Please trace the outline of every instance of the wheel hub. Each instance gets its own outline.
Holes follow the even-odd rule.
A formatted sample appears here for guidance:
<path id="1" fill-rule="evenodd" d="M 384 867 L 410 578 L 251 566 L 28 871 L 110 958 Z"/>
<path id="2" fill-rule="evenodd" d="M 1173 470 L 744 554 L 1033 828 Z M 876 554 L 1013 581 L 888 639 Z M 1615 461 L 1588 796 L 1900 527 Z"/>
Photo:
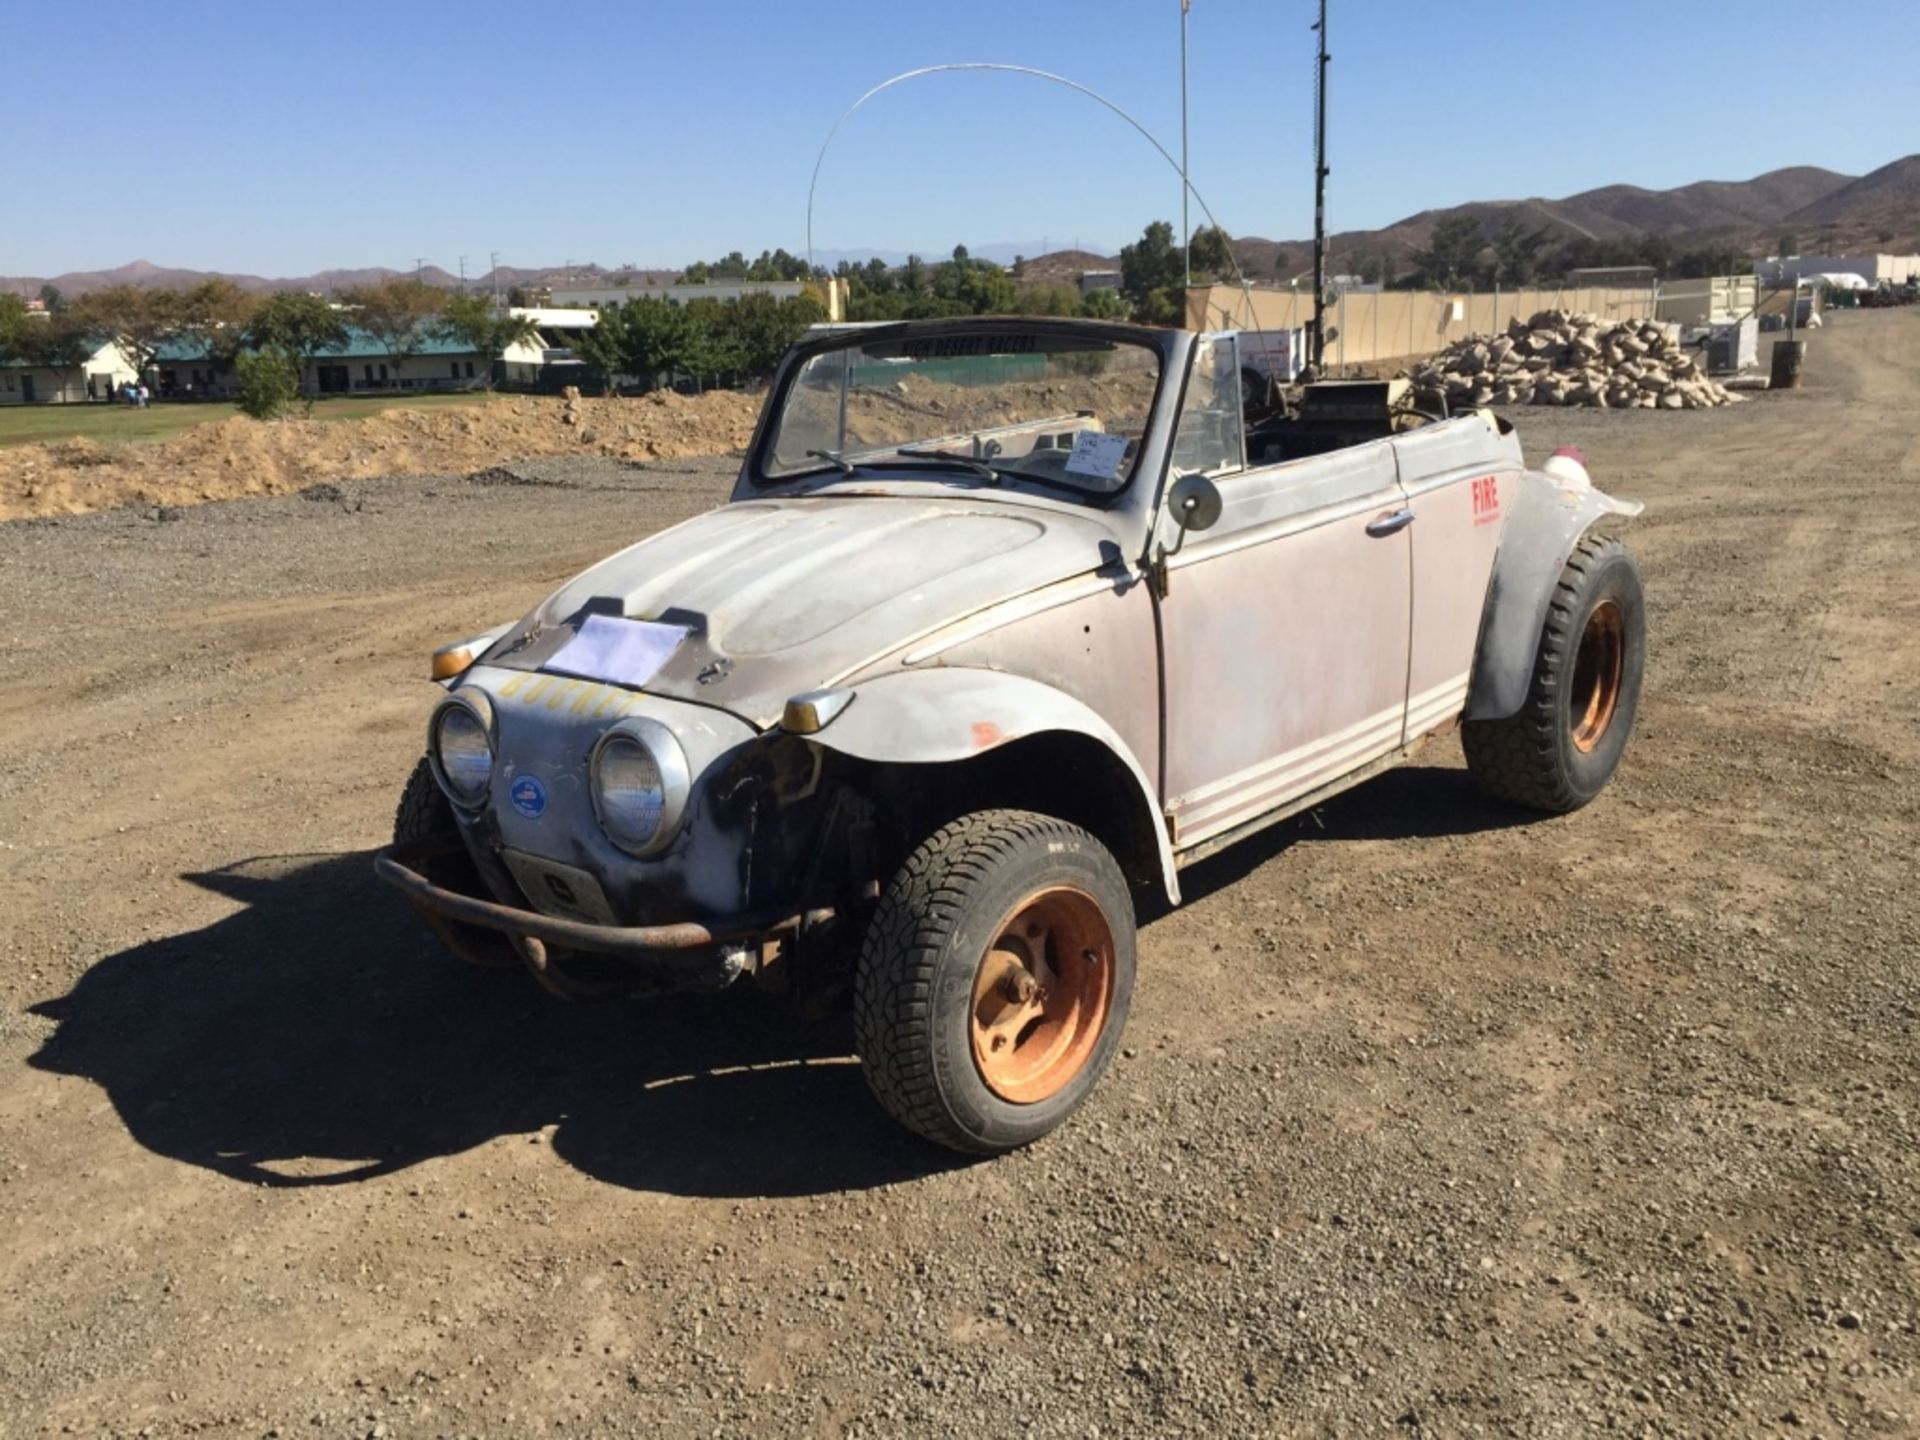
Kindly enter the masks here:
<path id="1" fill-rule="evenodd" d="M 1604 600 L 1591 612 L 1583 629 L 1575 657 L 1570 694 L 1569 721 L 1573 745 L 1585 754 L 1596 748 L 1609 730 L 1617 708 L 1622 685 L 1626 647 L 1624 617 L 1619 605 L 1613 600 Z"/>
<path id="2" fill-rule="evenodd" d="M 1112 931 L 1098 904 L 1082 891 L 1063 887 L 1039 891 L 1017 904 L 1000 922 L 975 975 L 970 1022 L 973 1056 L 980 1078 L 997 1097 L 1014 1104 L 1034 1104 L 1059 1092 L 1083 1069 L 1097 1045 L 1111 1007 L 1114 979 Z"/>

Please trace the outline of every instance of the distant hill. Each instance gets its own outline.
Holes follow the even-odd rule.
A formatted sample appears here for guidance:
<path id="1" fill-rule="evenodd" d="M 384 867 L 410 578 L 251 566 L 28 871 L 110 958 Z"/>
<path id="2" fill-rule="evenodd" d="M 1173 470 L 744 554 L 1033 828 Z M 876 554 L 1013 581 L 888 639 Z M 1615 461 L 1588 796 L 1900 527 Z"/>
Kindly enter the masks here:
<path id="1" fill-rule="evenodd" d="M 1082 273 L 1091 270 L 1116 269 L 1119 262 L 1116 258 L 1081 249 L 1064 249 L 1024 259 L 1019 279 L 1025 284 L 1076 283 Z"/>
<path id="2" fill-rule="evenodd" d="M 1474 217 L 1490 237 L 1511 220 L 1545 232 L 1549 242 L 1612 241 L 1652 235 L 1667 238 L 1677 248 L 1712 243 L 1759 257 L 1773 252 L 1782 236 L 1792 236 L 1802 254 L 1868 250 L 1920 251 L 1920 155 L 1913 154 L 1857 178 L 1810 165 L 1782 168 L 1742 181 L 1703 180 L 1664 191 L 1617 183 L 1561 198 L 1474 201 L 1412 215 L 1379 229 L 1339 231 L 1329 236 L 1330 270 L 1351 270 L 1376 257 L 1397 267 L 1427 244 L 1437 224 L 1455 217 Z M 164 267 L 143 260 L 111 270 L 75 272 L 48 277 L 0 277 L 0 288 L 31 296 L 49 282 L 69 296 L 120 284 L 183 289 L 216 273 L 253 292 L 286 289 L 327 293 L 414 272 L 384 268 L 342 269 L 284 278 Z M 1023 279 L 1030 283 L 1072 283 L 1084 269 L 1116 268 L 1118 259 L 1080 246 L 1051 250 L 1045 241 L 997 241 L 970 247 L 972 255 L 1005 264 L 1024 254 Z M 669 283 L 678 271 L 610 268 L 589 264 L 563 267 L 500 267 L 498 287 L 584 286 Z M 1311 268 L 1311 239 L 1276 240 L 1244 235 L 1232 241 L 1236 257 L 1250 279 L 1280 284 Z M 827 266 L 877 256 L 894 265 L 905 261 L 905 251 L 823 250 L 816 258 Z M 418 272 L 426 284 L 452 289 L 460 278 L 435 265 Z M 492 290 L 497 278 L 490 272 L 467 277 L 468 289 Z M 923 255 L 930 262 L 945 258 L 945 250 Z M 1337 216 L 1340 198 L 1337 187 L 1330 199 Z"/>
<path id="3" fill-rule="evenodd" d="M 1868 249 L 1904 253 L 1920 250 L 1920 154 L 1894 161 L 1811 200 L 1788 216 L 1786 224 L 1797 232 L 1804 250 L 1816 248 L 1825 254 L 1837 249 Z"/>
<path id="4" fill-rule="evenodd" d="M 1772 253 L 1783 234 L 1792 236 L 1803 253 L 1883 249 L 1920 250 L 1920 156 L 1910 156 L 1858 178 L 1811 166 L 1786 167 L 1743 181 L 1701 181 L 1663 191 L 1622 184 L 1601 187 L 1559 199 L 1477 201 L 1418 213 L 1378 229 L 1342 231 L 1329 235 L 1330 269 L 1347 269 L 1374 255 L 1399 264 L 1428 243 L 1436 224 L 1457 217 L 1472 217 L 1491 235 L 1513 219 L 1529 229 L 1544 229 L 1549 241 L 1622 239 L 1642 235 L 1665 236 L 1677 247 L 1719 242 L 1757 257 Z M 1233 241 L 1234 252 L 1250 278 L 1282 280 L 1305 271 L 1311 265 L 1311 239 L 1275 242 L 1251 235 Z"/>
<path id="5" fill-rule="evenodd" d="M 432 264 L 415 271 L 386 268 L 331 269 L 304 276 L 269 278 L 253 274 L 168 267 L 141 260 L 110 270 L 68 272 L 52 276 L 0 277 L 0 290 L 32 296 L 49 283 L 69 297 L 125 284 L 147 289 L 186 289 L 209 278 L 225 278 L 244 290 L 261 293 L 282 290 L 328 293 L 416 274 L 427 285 L 449 289 L 460 287 L 460 277 Z M 678 271 L 607 268 L 591 264 L 571 267 L 499 268 L 498 284 L 503 291 L 514 286 L 589 286 L 619 283 L 623 279 L 636 286 L 668 282 L 677 277 Z M 469 276 L 465 283 L 470 290 L 490 290 L 496 281 L 492 271 Z"/>

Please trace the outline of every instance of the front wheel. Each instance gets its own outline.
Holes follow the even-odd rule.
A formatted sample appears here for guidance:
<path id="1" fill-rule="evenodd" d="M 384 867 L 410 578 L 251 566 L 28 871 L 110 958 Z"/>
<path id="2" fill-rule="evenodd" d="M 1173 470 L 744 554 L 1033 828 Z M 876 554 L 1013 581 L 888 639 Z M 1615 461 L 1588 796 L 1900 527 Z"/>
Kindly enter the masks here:
<path id="1" fill-rule="evenodd" d="M 1550 812 L 1568 812 L 1589 802 L 1604 788 L 1618 767 L 1634 723 L 1645 661 L 1645 614 L 1640 576 L 1632 555 L 1619 540 L 1588 536 L 1579 543 L 1566 563 L 1549 604 L 1526 700 L 1516 715 L 1496 720 L 1466 722 L 1461 733 L 1469 769 L 1483 789 L 1500 799 Z"/>
<path id="2" fill-rule="evenodd" d="M 1091 834 L 1062 820 L 1026 812 L 995 809 L 972 814 L 943 827 L 914 851 L 886 891 L 869 928 L 855 980 L 855 1036 L 869 1085 L 882 1104 L 903 1125 L 951 1149 L 992 1155 L 1023 1146 L 1056 1128 L 1082 1103 L 1111 1059 L 1125 1021 L 1134 977 L 1135 939 L 1131 892 L 1115 860 Z"/>

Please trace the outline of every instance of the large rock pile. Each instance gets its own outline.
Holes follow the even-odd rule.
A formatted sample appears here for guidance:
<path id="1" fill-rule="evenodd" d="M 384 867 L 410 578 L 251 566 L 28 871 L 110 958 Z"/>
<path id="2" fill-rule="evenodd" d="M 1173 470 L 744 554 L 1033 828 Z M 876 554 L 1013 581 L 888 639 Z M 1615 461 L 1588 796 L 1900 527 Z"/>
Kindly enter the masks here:
<path id="1" fill-rule="evenodd" d="M 1453 345 L 1413 371 L 1416 388 L 1431 394 L 1444 393 L 1450 407 L 1517 404 L 1582 405 L 1607 408 L 1701 409 L 1743 400 L 1709 378 L 1702 362 L 1678 345 L 1678 327 L 1648 321 L 1606 322 L 1590 314 L 1551 310 L 1513 321 L 1502 336 L 1473 335 Z"/>

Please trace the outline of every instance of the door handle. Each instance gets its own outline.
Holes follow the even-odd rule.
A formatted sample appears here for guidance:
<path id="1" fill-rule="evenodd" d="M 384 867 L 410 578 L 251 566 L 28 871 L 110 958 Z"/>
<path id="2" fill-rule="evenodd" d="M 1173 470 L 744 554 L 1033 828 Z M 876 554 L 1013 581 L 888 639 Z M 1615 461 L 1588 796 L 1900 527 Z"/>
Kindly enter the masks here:
<path id="1" fill-rule="evenodd" d="M 1367 523 L 1365 528 L 1368 535 L 1375 538 L 1382 538 L 1396 533 L 1412 523 L 1416 517 L 1410 508 L 1404 508 L 1388 515 L 1379 517 Z"/>

